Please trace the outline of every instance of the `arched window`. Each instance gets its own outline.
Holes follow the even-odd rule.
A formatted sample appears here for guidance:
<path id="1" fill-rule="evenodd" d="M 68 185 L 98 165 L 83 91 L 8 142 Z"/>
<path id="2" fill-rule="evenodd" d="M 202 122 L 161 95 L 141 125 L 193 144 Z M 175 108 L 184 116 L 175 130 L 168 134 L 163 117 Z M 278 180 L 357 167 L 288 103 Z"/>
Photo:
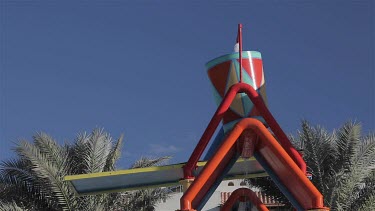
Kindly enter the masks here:
<path id="1" fill-rule="evenodd" d="M 234 186 L 234 183 L 233 182 L 229 182 L 228 185 L 229 186 Z"/>

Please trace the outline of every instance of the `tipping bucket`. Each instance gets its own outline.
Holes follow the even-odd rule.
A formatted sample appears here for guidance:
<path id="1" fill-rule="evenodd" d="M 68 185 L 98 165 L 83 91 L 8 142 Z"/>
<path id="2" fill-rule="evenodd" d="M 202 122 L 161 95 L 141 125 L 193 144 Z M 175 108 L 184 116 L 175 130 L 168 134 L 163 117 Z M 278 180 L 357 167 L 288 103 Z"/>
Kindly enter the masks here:
<path id="1" fill-rule="evenodd" d="M 213 93 L 218 106 L 221 102 L 226 93 L 232 85 L 239 83 L 240 79 L 239 62 L 239 54 L 236 52 L 215 58 L 207 63 L 206 66 L 209 78 L 213 87 Z M 256 51 L 242 51 L 242 82 L 251 85 L 261 96 L 267 106 L 267 101 L 265 89 L 265 83 L 261 53 Z M 242 118 L 247 117 L 254 117 L 264 122 L 263 118 L 260 116 L 258 111 L 245 93 L 238 93 L 227 112 L 224 114 L 223 121 L 224 131 L 227 132 Z"/>

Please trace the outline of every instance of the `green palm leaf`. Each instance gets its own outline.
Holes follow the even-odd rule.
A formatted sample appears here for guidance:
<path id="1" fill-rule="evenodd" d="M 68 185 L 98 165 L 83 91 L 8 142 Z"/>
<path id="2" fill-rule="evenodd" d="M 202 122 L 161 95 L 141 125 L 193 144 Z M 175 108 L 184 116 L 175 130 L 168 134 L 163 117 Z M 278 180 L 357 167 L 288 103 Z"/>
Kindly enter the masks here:
<path id="1" fill-rule="evenodd" d="M 31 164 L 31 169 L 34 175 L 39 179 L 40 179 L 44 186 L 40 186 L 41 190 L 46 194 L 50 195 L 57 200 L 59 204 L 63 210 L 73 210 L 71 206 L 74 202 L 67 186 L 63 181 L 62 175 L 59 169 L 43 155 L 39 149 L 35 146 L 27 142 L 23 141 L 17 146 L 15 151 L 24 159 L 29 160 Z"/>
<path id="2" fill-rule="evenodd" d="M 308 165 L 310 173 L 312 173 L 313 177 L 313 181 L 321 192 L 324 192 L 324 181 L 327 174 L 329 174 L 329 169 L 331 169 L 333 165 L 332 161 L 336 159 L 336 153 L 332 145 L 333 140 L 331 135 L 329 135 L 327 131 L 320 127 L 311 127 L 307 121 L 302 122 L 302 131 L 298 133 L 299 139 L 303 144 L 304 148 L 304 157 Z"/>
<path id="3" fill-rule="evenodd" d="M 350 171 L 350 167 L 352 163 L 356 156 L 357 150 L 357 148 L 360 142 L 361 132 L 361 126 L 357 123 L 353 123 L 349 122 L 345 124 L 343 124 L 345 125 L 333 134 L 336 136 L 336 148 L 339 156 L 337 162 L 335 170 L 340 170 L 342 169 L 348 171 Z"/>
<path id="4" fill-rule="evenodd" d="M 162 157 L 153 159 L 145 157 L 143 157 L 135 162 L 131 167 L 132 169 L 135 168 L 143 168 L 148 167 L 161 165 L 162 164 L 171 158 L 170 156 L 166 156 Z"/>
<path id="5" fill-rule="evenodd" d="M 82 148 L 80 152 L 82 161 L 83 161 L 83 165 L 85 173 L 94 173 L 103 171 L 106 164 L 107 158 L 111 150 L 112 142 L 111 137 L 101 129 L 95 129 L 90 136 L 82 138 L 80 143 Z"/>
<path id="6" fill-rule="evenodd" d="M 123 133 L 117 141 L 115 145 L 111 150 L 111 151 L 108 156 L 106 162 L 104 169 L 104 171 L 114 171 L 115 169 L 115 165 L 116 161 L 120 158 L 121 154 L 121 150 L 123 139 Z"/>
<path id="7" fill-rule="evenodd" d="M 33 137 L 34 141 L 34 145 L 39 149 L 40 153 L 56 166 L 56 168 L 61 169 L 60 173 L 61 172 L 65 172 L 65 168 L 67 167 L 66 162 L 67 164 L 67 152 L 63 147 L 59 146 L 55 140 L 52 137 L 45 133 L 41 132 L 42 133 L 38 133 L 34 136 Z"/>
<path id="8" fill-rule="evenodd" d="M 5 203 L 0 201 L 0 211 L 28 211 L 26 210 L 23 208 L 22 208 L 15 203 L 17 202 L 11 201 L 13 202 Z"/>

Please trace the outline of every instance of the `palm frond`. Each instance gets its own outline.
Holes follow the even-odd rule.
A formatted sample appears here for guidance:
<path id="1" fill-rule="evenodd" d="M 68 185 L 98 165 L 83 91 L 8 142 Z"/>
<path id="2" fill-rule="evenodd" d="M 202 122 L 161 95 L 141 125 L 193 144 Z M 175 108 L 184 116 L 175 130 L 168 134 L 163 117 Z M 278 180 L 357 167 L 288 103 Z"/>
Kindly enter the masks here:
<path id="1" fill-rule="evenodd" d="M 356 157 L 357 150 L 356 149 L 358 146 L 360 142 L 361 132 L 361 125 L 357 123 L 349 122 L 344 124 L 338 131 L 334 132 L 334 134 L 336 137 L 336 148 L 339 156 L 336 165 L 336 170 L 343 169 L 349 171 L 349 170 L 354 158 Z"/>
<path id="2" fill-rule="evenodd" d="M 298 131 L 298 136 L 299 140 L 303 143 L 304 149 L 304 157 L 308 165 L 309 170 L 313 177 L 313 182 L 322 193 L 326 192 L 325 181 L 329 174 L 331 169 L 334 164 L 333 160 L 336 160 L 336 154 L 335 149 L 332 145 L 333 139 L 331 135 L 324 129 L 318 126 L 316 127 L 311 127 L 307 121 L 302 121 L 302 131 Z"/>
<path id="3" fill-rule="evenodd" d="M 295 138 L 292 134 L 288 134 L 288 138 L 295 149 L 296 148 L 298 150 L 302 150 L 304 148 L 303 144 L 300 140 Z"/>
<path id="4" fill-rule="evenodd" d="M 66 146 L 69 157 L 68 155 L 69 162 L 68 160 L 69 165 L 70 163 L 68 170 L 69 174 L 83 174 L 87 172 L 87 167 L 86 163 L 83 162 L 84 158 L 86 155 L 85 150 L 86 152 L 87 144 L 90 139 L 90 135 L 85 132 L 78 134 L 75 140 L 75 142 L 73 146 L 68 145 Z"/>
<path id="5" fill-rule="evenodd" d="M 115 145 L 111 150 L 111 151 L 108 156 L 106 162 L 104 169 L 104 171 L 112 171 L 115 169 L 115 165 L 116 161 L 120 158 L 121 154 L 121 149 L 124 135 L 122 133 L 120 137 L 117 141 Z"/>
<path id="6" fill-rule="evenodd" d="M 89 139 L 83 146 L 85 147 L 83 152 L 82 153 L 82 157 L 86 172 L 87 173 L 91 173 L 102 172 L 106 164 L 108 154 L 109 154 L 111 149 L 112 143 L 111 137 L 101 129 L 95 129 L 89 137 Z"/>
<path id="7" fill-rule="evenodd" d="M 358 168 L 362 170 L 365 175 L 368 175 L 374 168 L 375 170 L 375 134 L 371 134 L 367 136 L 366 136 L 361 140 L 360 145 L 360 146 L 356 148 L 356 157 L 354 157 L 353 162 L 353 166 Z"/>
<path id="8" fill-rule="evenodd" d="M 13 184 L 19 182 L 23 183 L 32 181 L 34 178 L 29 167 L 29 162 L 23 159 L 11 159 L 7 161 L 2 161 L 0 165 L 0 183 Z"/>
<path id="9" fill-rule="evenodd" d="M 29 160 L 31 163 L 31 169 L 33 173 L 44 185 L 40 187 L 42 191 L 51 196 L 57 200 L 59 205 L 61 205 L 63 209 L 72 210 L 71 204 L 74 204 L 71 194 L 67 185 L 63 181 L 63 179 L 59 171 L 55 165 L 46 158 L 36 146 L 24 141 L 23 141 L 15 149 L 18 155 L 23 159 Z"/>
<path id="10" fill-rule="evenodd" d="M 361 191 L 365 188 L 366 184 L 366 180 L 371 177 L 374 170 L 375 156 L 375 140 L 374 135 L 370 135 L 361 140 L 360 145 L 356 149 L 355 157 L 352 157 L 351 162 L 352 162 L 350 170 L 347 174 L 345 178 L 340 185 L 340 194 L 337 200 L 341 205 L 344 209 L 348 209 L 357 203 L 360 199 Z"/>
<path id="11" fill-rule="evenodd" d="M 25 209 L 17 205 L 17 203 L 13 201 L 8 203 L 5 203 L 0 201 L 0 211 L 27 211 L 27 209 Z"/>
<path id="12" fill-rule="evenodd" d="M 364 206 L 368 206 L 369 205 L 364 205 L 370 200 L 375 200 L 375 170 L 373 170 L 370 176 L 365 179 L 363 183 L 361 183 L 361 186 L 359 190 L 358 191 L 358 196 L 356 200 L 350 205 L 350 210 L 360 210 L 360 208 Z"/>
<path id="13" fill-rule="evenodd" d="M 34 145 L 38 148 L 41 154 L 42 154 L 59 169 L 65 169 L 66 167 L 67 158 L 66 151 L 64 151 L 62 147 L 58 145 L 58 144 L 52 137 L 45 133 L 41 132 L 33 136 L 34 141 Z M 65 171 L 60 171 L 63 172 Z"/>
<path id="14" fill-rule="evenodd" d="M 375 209 L 375 194 L 371 194 L 369 197 L 364 203 L 358 210 L 361 211 L 374 211 Z"/>
<path id="15" fill-rule="evenodd" d="M 165 157 L 160 157 L 155 159 L 147 158 L 148 157 L 143 157 L 135 162 L 131 167 L 132 169 L 137 168 L 143 168 L 148 167 L 161 165 L 162 164 L 171 158 L 170 156 L 163 156 Z"/>
<path id="16" fill-rule="evenodd" d="M 36 178 L 31 169 L 30 164 L 31 163 L 24 159 L 10 159 L 10 160 L 2 162 L 0 166 L 0 184 L 3 184 L 4 190 L 0 192 L 0 198 L 4 201 L 9 201 L 15 200 L 18 202 L 22 202 L 25 206 L 30 205 L 42 207 L 56 207 L 55 201 L 48 197 L 45 197 L 45 192 L 41 190 L 41 186 L 43 186 L 38 178 Z"/>
<path id="17" fill-rule="evenodd" d="M 346 210 L 355 205 L 359 199 L 360 191 L 363 187 L 364 181 L 371 173 L 375 159 L 374 139 L 372 138 L 361 141 L 361 137 L 360 133 L 361 129 L 360 125 L 356 123 L 347 123 L 335 133 L 336 137 L 337 149 L 340 155 L 338 161 L 335 166 L 335 172 L 340 172 L 335 177 L 335 181 L 331 180 L 331 183 L 335 183 L 336 188 L 331 197 L 333 208 L 342 209 Z"/>

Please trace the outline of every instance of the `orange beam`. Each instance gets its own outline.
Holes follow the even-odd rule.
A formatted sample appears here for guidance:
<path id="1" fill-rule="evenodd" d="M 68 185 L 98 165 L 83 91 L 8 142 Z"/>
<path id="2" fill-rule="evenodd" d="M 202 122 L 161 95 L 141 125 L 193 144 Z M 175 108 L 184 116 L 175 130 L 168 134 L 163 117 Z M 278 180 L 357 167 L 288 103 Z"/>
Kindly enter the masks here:
<path id="1" fill-rule="evenodd" d="M 237 151 L 236 149 L 237 147 L 235 145 L 230 148 L 226 154 L 224 154 L 222 161 L 217 167 L 218 168 L 213 169 L 212 173 L 201 189 L 198 194 L 191 203 L 193 207 L 198 207 L 216 181 L 223 175 L 223 171 L 224 171 L 231 161 L 231 159 L 235 156 Z"/>
<path id="2" fill-rule="evenodd" d="M 323 197 L 313 184 L 308 180 L 304 174 L 284 149 L 262 123 L 258 120 L 251 118 L 245 118 L 236 124 L 211 159 L 207 163 L 193 183 L 181 198 L 180 202 L 181 206 L 181 211 L 193 211 L 195 204 L 192 204 L 193 201 L 201 201 L 200 197 L 202 196 L 202 189 L 207 189 L 207 182 L 213 179 L 211 176 L 217 174 L 217 169 L 226 159 L 226 155 L 232 148 L 244 130 L 248 129 L 253 131 L 259 136 L 259 140 L 255 144 L 255 150 L 266 160 L 270 167 L 277 175 L 281 181 L 288 189 L 302 207 L 306 210 L 324 208 L 323 203 Z M 199 199 L 195 198 L 199 196 Z"/>
<path id="3" fill-rule="evenodd" d="M 232 192 L 232 193 L 228 199 L 224 204 L 221 209 L 221 211 L 231 211 L 231 209 L 235 203 L 236 202 L 240 200 L 240 201 L 244 201 L 242 199 L 243 197 L 248 198 L 253 205 L 256 206 L 257 210 L 260 211 L 269 211 L 269 210 L 261 201 L 253 191 L 247 188 L 240 188 Z"/>
<path id="4" fill-rule="evenodd" d="M 265 120 L 285 150 L 296 163 L 305 174 L 306 172 L 306 164 L 301 155 L 292 145 L 287 137 L 277 122 L 272 115 L 263 101 L 262 98 L 253 87 L 248 84 L 244 83 L 238 83 L 230 87 L 223 99 L 220 105 L 217 109 L 215 113 L 191 155 L 187 163 L 183 166 L 184 172 L 184 178 L 194 178 L 193 171 L 196 165 L 217 128 L 225 113 L 229 108 L 235 97 L 239 93 L 246 93 L 249 98 Z"/>

